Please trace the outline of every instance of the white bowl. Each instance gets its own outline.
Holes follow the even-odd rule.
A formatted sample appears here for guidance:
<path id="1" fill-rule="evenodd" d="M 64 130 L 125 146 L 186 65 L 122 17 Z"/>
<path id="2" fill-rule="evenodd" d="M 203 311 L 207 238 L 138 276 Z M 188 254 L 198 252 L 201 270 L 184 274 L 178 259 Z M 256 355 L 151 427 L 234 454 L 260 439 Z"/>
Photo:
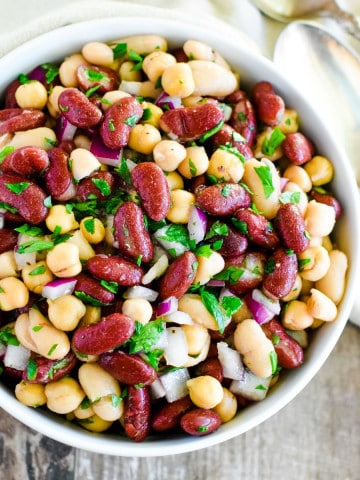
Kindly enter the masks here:
<path id="1" fill-rule="evenodd" d="M 190 38 L 204 41 L 220 51 L 236 70 L 242 72 L 241 82 L 252 84 L 261 80 L 270 81 L 289 107 L 294 108 L 299 112 L 302 131 L 309 134 L 320 152 L 331 159 L 337 172 L 332 187 L 342 205 L 344 213 L 336 228 L 336 238 L 338 245 L 348 256 L 350 266 L 348 272 L 346 292 L 340 306 L 337 320 L 324 326 L 317 331 L 310 346 L 306 351 L 304 364 L 295 370 L 285 373 L 279 383 L 264 400 L 243 410 L 230 422 L 221 426 L 217 431 L 207 436 L 195 437 L 181 435 L 154 437 L 138 444 L 123 437 L 105 433 L 99 434 L 91 433 L 66 421 L 59 416 L 26 407 L 16 400 L 12 391 L 2 384 L 0 388 L 0 406 L 10 414 L 26 425 L 47 436 L 74 447 L 116 456 L 159 456 L 193 451 L 228 440 L 249 430 L 272 416 L 293 399 L 308 383 L 319 370 L 334 347 L 341 334 L 349 316 L 355 296 L 356 279 L 360 261 L 360 241 L 358 192 L 349 163 L 343 151 L 323 123 L 320 112 L 316 112 L 304 97 L 281 74 L 271 62 L 249 49 L 245 41 L 237 45 L 227 37 L 225 32 L 200 27 L 184 21 L 184 16 L 176 19 L 172 13 L 170 19 L 162 18 L 135 17 L 98 19 L 66 26 L 42 35 L 20 46 L 0 60 L 0 93 L 21 72 L 26 73 L 39 64 L 50 61 L 59 61 L 66 55 L 79 50 L 84 43 L 93 40 L 110 40 L 131 34 L 154 33 L 165 36 L 173 47 Z"/>

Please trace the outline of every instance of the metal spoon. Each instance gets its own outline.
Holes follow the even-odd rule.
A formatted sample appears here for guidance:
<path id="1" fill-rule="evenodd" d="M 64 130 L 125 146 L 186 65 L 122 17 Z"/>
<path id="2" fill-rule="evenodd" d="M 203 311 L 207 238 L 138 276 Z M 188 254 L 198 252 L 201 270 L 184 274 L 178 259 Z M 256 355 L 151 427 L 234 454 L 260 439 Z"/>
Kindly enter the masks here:
<path id="1" fill-rule="evenodd" d="M 354 15 L 340 8 L 335 0 L 252 0 L 252 3 L 265 14 L 270 17 L 286 23 L 304 16 L 309 18 L 309 15 L 326 16 L 336 21 L 344 30 L 360 40 L 360 27 L 359 23 Z"/>
<path id="2" fill-rule="evenodd" d="M 347 48 L 338 40 L 323 28 L 311 22 L 295 21 L 285 27 L 279 36 L 275 46 L 274 55 L 274 61 L 282 71 L 299 89 L 303 91 L 323 117 L 343 145 L 355 172 L 358 184 L 360 187 L 360 164 L 359 160 L 360 144 L 360 95 L 359 91 L 360 79 L 360 57 L 353 51 Z"/>

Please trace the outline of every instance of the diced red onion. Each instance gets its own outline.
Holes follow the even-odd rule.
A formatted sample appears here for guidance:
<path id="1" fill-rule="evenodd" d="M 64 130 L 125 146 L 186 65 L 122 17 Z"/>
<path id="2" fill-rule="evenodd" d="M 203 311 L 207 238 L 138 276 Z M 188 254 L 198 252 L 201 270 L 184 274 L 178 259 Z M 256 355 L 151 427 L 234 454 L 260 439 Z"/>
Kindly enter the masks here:
<path id="1" fill-rule="evenodd" d="M 132 286 L 134 287 L 130 287 L 124 292 L 123 296 L 125 299 L 134 298 L 140 298 L 145 299 L 151 302 L 156 300 L 158 296 L 158 292 L 152 289 L 146 287 L 140 286 Z"/>
<path id="2" fill-rule="evenodd" d="M 3 229 L 4 227 L 4 215 L 3 211 L 0 211 L 0 229 Z"/>
<path id="3" fill-rule="evenodd" d="M 156 380 L 152 382 L 150 386 L 150 390 L 151 398 L 154 400 L 165 397 L 166 393 L 166 391 L 160 379 L 158 377 Z"/>
<path id="4" fill-rule="evenodd" d="M 261 290 L 257 289 L 253 289 L 252 293 L 251 294 L 253 299 L 258 302 L 262 304 L 270 311 L 277 315 L 280 313 L 281 309 L 280 303 L 278 299 L 274 299 L 270 298 L 264 294 Z"/>
<path id="5" fill-rule="evenodd" d="M 212 287 L 224 287 L 225 283 L 226 282 L 222 280 L 212 279 L 207 282 L 207 286 Z"/>
<path id="6" fill-rule="evenodd" d="M 168 343 L 168 333 L 166 328 L 163 328 L 163 330 L 155 343 L 150 347 L 150 351 L 157 350 L 163 350 L 167 347 Z M 165 327 L 165 323 L 163 323 L 163 327 Z"/>
<path id="7" fill-rule="evenodd" d="M 236 350 L 230 348 L 226 342 L 218 342 L 217 346 L 218 354 L 218 358 L 221 364 L 224 377 L 230 379 L 236 380 L 240 380 L 244 378 L 244 367 L 241 358 L 240 353 Z"/>
<path id="8" fill-rule="evenodd" d="M 164 252 L 157 260 L 154 264 L 145 274 L 142 279 L 142 284 L 146 285 L 150 283 L 154 280 L 159 277 L 165 272 L 168 267 L 169 262 L 167 256 Z"/>
<path id="9" fill-rule="evenodd" d="M 20 272 L 23 268 L 30 265 L 34 265 L 36 262 L 36 252 L 23 253 L 19 253 L 18 250 L 18 246 L 17 244 L 14 248 L 14 257 L 16 264 L 17 268 Z"/>
<path id="10" fill-rule="evenodd" d="M 158 107 L 163 108 L 165 107 L 171 109 L 179 108 L 182 107 L 182 102 L 180 97 L 176 97 L 168 95 L 166 92 L 162 92 L 157 98 L 155 101 L 155 105 L 160 106 Z"/>
<path id="11" fill-rule="evenodd" d="M 3 359 L 5 355 L 6 351 L 6 347 L 7 349 L 6 345 L 5 345 L 2 343 L 0 343 L 0 359 Z"/>
<path id="12" fill-rule="evenodd" d="M 42 291 L 42 296 L 48 299 L 53 300 L 62 296 L 72 294 L 75 288 L 77 281 L 75 278 L 65 278 L 63 279 L 57 279 L 50 282 L 43 286 Z"/>
<path id="13" fill-rule="evenodd" d="M 266 378 L 259 377 L 255 375 L 251 372 L 245 368 L 244 373 L 244 378 L 240 380 L 233 380 L 229 386 L 230 391 L 236 395 L 240 395 L 250 400 L 257 401 L 263 400 L 266 396 L 268 391 L 271 379 L 271 376 Z"/>
<path id="14" fill-rule="evenodd" d="M 28 362 L 31 354 L 30 350 L 21 345 L 17 345 L 7 344 L 6 350 L 3 362 L 5 367 L 16 369 L 14 370 L 24 371 L 27 367 Z"/>
<path id="15" fill-rule="evenodd" d="M 190 325 L 194 324 L 194 323 L 191 316 L 188 313 L 181 311 L 178 310 L 170 314 L 166 315 L 166 319 L 168 322 L 172 322 L 181 325 Z"/>
<path id="16" fill-rule="evenodd" d="M 190 378 L 187 368 L 182 368 L 173 370 L 164 374 L 159 377 L 162 384 L 165 390 L 166 394 L 166 400 L 171 403 L 181 398 L 185 397 L 188 393 L 188 389 L 186 383 Z"/>
<path id="17" fill-rule="evenodd" d="M 186 362 L 188 358 L 188 347 L 186 337 L 184 330 L 180 327 L 170 327 L 166 329 L 167 331 L 167 339 L 168 343 L 164 350 L 164 356 L 167 364 L 176 367 L 182 367 Z"/>
<path id="18" fill-rule="evenodd" d="M 257 301 L 250 294 L 245 297 L 245 301 L 247 306 L 251 312 L 251 313 L 253 317 L 256 321 L 257 323 L 262 324 L 267 322 L 274 318 L 275 314 L 269 310 L 261 303 Z"/>
<path id="19" fill-rule="evenodd" d="M 206 233 L 207 219 L 206 214 L 198 207 L 194 205 L 190 207 L 189 220 L 187 226 L 189 233 L 190 240 L 194 240 L 197 244 L 204 239 Z"/>
<path id="20" fill-rule="evenodd" d="M 178 300 L 175 296 L 171 296 L 158 304 L 156 312 L 156 316 L 159 317 L 166 315 L 172 314 L 172 313 L 177 311 L 178 307 Z"/>
<path id="21" fill-rule="evenodd" d="M 104 144 L 99 134 L 95 134 L 92 139 L 90 147 L 90 152 L 102 163 L 110 166 L 117 167 L 120 165 L 122 157 L 122 148 L 118 149 L 111 149 Z"/>
<path id="22" fill-rule="evenodd" d="M 61 114 L 57 120 L 56 122 L 55 129 L 56 138 L 57 138 L 59 142 L 65 141 L 69 141 L 73 140 L 74 137 L 77 129 L 78 128 L 74 125 L 67 119 Z"/>
<path id="23" fill-rule="evenodd" d="M 284 190 L 284 189 L 289 181 L 289 179 L 284 177 L 280 177 L 280 189 L 282 193 Z"/>

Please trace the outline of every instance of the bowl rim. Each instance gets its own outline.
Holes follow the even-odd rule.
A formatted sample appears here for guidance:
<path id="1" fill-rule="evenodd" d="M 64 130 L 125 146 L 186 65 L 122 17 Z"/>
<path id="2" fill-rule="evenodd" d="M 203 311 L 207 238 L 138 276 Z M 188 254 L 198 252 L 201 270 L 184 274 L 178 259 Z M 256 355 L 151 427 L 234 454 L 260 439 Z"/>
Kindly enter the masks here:
<path id="1" fill-rule="evenodd" d="M 247 408 L 235 419 L 224 425 L 211 435 L 200 437 L 181 436 L 137 443 L 116 435 L 96 434 L 45 413 L 40 416 L 38 412 L 20 403 L 6 387 L 0 384 L 0 407 L 29 427 L 55 440 L 74 447 L 102 454 L 118 456 L 150 457 L 184 453 L 201 449 L 229 440 L 255 427 L 275 414 L 286 405 L 306 386 L 319 370 L 333 349 L 348 319 L 355 297 L 355 278 L 360 268 L 360 256 L 359 252 L 360 238 L 360 228 L 358 223 L 353 222 L 353 239 L 348 239 L 355 249 L 351 256 L 351 263 L 348 275 L 348 287 L 339 310 L 339 318 L 331 325 L 326 325 L 319 331 L 316 346 L 311 346 L 305 354 L 311 358 L 287 377 L 285 387 L 281 384 L 273 389 L 270 395 L 262 401 Z M 319 149 L 334 152 L 334 156 L 340 159 L 342 174 L 348 184 L 346 194 L 358 199 L 358 192 L 351 168 L 344 151 L 331 135 L 318 113 L 313 110 L 307 99 L 286 80 L 271 61 L 241 44 L 234 45 L 232 38 L 224 38 L 223 33 L 219 31 L 209 31 L 204 27 L 185 22 L 185 17 L 157 18 L 133 16 L 94 19 L 67 25 L 42 34 L 28 41 L 0 59 L 0 66 L 5 75 L 0 81 L 0 90 L 10 81 L 9 76 L 15 77 L 20 72 L 15 68 L 18 63 L 27 71 L 41 62 L 59 60 L 67 54 L 79 49 L 83 43 L 93 40 L 111 40 L 133 34 L 157 33 L 174 42 L 182 42 L 190 37 L 221 46 L 218 50 L 227 58 L 239 58 L 238 62 L 230 61 L 236 70 L 246 70 L 246 65 L 250 62 L 250 71 L 256 67 L 258 77 L 265 70 L 265 76 L 270 72 L 278 92 L 286 98 L 290 96 L 292 105 L 300 105 L 300 117 L 310 115 L 317 123 L 321 138 L 325 138 L 327 143 L 321 141 Z M 354 201 L 346 215 L 351 218 L 360 218 L 359 202 Z M 61 37 L 59 58 L 54 58 L 54 47 Z"/>

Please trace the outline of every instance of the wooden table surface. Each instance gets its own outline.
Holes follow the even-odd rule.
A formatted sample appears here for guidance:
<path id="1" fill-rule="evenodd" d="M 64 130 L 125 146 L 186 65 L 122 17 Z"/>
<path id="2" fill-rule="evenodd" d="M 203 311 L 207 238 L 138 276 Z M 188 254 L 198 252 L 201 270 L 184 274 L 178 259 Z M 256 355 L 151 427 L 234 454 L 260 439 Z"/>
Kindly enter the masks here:
<path id="1" fill-rule="evenodd" d="M 66 446 L 41 435 L 24 426 L 0 409 L 0 478 L 10 480 L 213 480 L 223 479 L 231 480 L 360 480 L 360 328 L 348 323 L 336 347 L 321 370 L 304 390 L 289 404 L 274 416 L 249 432 L 219 445 L 187 454 L 162 457 L 142 458 L 115 457 L 93 453 Z"/>

